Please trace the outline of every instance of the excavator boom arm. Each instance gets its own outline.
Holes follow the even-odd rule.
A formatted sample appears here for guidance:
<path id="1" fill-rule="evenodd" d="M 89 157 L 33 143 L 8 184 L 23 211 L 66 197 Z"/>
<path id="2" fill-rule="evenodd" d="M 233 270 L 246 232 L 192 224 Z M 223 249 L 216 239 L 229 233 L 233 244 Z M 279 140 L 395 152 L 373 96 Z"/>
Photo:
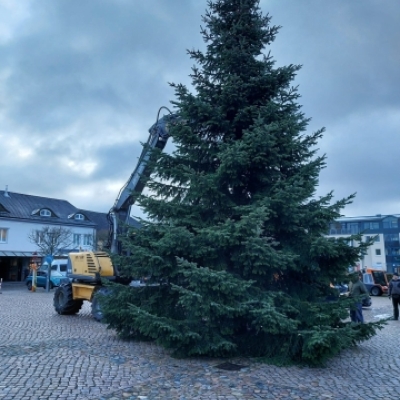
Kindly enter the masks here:
<path id="1" fill-rule="evenodd" d="M 177 122 L 180 118 L 175 114 L 171 114 L 161 117 L 149 130 L 150 135 L 147 142 L 144 146 L 136 167 L 126 183 L 120 191 L 113 206 L 109 212 L 110 229 L 109 240 L 110 249 L 112 253 L 119 253 L 118 235 L 121 223 L 129 224 L 130 214 L 130 209 L 136 199 L 142 192 L 152 172 L 148 162 L 150 158 L 152 150 L 156 148 L 163 150 L 169 138 L 169 125 Z"/>

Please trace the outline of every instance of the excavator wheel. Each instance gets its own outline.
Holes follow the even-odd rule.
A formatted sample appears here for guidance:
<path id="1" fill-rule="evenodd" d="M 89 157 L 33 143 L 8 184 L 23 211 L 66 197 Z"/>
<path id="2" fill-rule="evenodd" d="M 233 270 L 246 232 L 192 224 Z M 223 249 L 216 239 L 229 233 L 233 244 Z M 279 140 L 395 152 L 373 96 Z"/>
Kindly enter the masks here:
<path id="1" fill-rule="evenodd" d="M 99 288 L 95 293 L 92 299 L 91 304 L 91 312 L 93 317 L 96 321 L 101 322 L 103 319 L 103 311 L 102 313 L 100 302 L 98 298 L 100 296 L 105 296 L 109 294 L 110 290 L 106 288 Z"/>
<path id="2" fill-rule="evenodd" d="M 53 303 L 55 309 L 58 314 L 63 315 L 70 315 L 78 313 L 82 306 L 84 300 L 74 300 L 72 294 L 72 284 L 65 284 L 67 285 L 62 285 L 57 288 L 54 294 Z"/>

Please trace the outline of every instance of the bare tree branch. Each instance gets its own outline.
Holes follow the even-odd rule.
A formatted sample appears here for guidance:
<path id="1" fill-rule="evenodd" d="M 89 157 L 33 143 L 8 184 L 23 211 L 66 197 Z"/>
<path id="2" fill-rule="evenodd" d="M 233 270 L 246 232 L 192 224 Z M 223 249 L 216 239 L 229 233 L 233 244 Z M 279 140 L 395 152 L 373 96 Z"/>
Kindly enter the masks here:
<path id="1" fill-rule="evenodd" d="M 57 255 L 61 248 L 69 247 L 72 243 L 72 230 L 62 227 L 57 227 L 43 226 L 41 230 L 32 230 L 28 237 L 31 243 L 36 244 L 38 248 L 38 252 L 42 255 Z"/>

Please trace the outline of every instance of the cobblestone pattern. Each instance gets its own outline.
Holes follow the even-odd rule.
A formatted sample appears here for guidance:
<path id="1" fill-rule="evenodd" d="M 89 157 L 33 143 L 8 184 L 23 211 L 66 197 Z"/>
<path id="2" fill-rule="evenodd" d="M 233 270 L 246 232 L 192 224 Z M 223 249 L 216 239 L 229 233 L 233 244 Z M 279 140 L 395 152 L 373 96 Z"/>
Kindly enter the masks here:
<path id="1" fill-rule="evenodd" d="M 50 399 L 55 400 L 99 400 L 208 399 L 223 400 L 246 399 L 318 400 L 322 399 L 359 400 L 393 399 L 400 398 L 400 387 L 398 383 L 398 373 L 400 366 L 397 349 L 400 321 L 391 321 L 372 339 L 352 349 L 346 351 L 330 362 L 326 368 L 311 369 L 294 367 L 282 368 L 256 363 L 247 359 L 228 360 L 245 368 L 238 371 L 221 370 L 215 367 L 227 360 L 205 359 L 176 360 L 170 357 L 166 351 L 152 344 L 121 341 L 104 325 L 93 320 L 90 314 L 90 304 L 86 303 L 77 316 L 60 316 L 55 313 L 52 304 L 53 292 L 47 293 L 40 289 L 34 294 L 21 285 L 4 284 L 0 297 L 0 400 Z M 388 317 L 391 313 L 391 304 L 387 297 L 373 298 L 373 306 L 363 312 L 367 320 Z"/>

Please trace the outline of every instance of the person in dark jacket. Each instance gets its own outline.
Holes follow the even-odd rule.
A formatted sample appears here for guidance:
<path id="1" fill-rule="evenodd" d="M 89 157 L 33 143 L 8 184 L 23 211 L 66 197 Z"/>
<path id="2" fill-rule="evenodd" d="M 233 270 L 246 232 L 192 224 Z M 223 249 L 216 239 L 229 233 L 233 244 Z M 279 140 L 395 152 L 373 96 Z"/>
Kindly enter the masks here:
<path id="1" fill-rule="evenodd" d="M 393 317 L 394 321 L 399 319 L 399 315 L 400 293 L 400 282 L 398 273 L 394 273 L 392 279 L 389 284 L 388 293 L 388 298 L 392 300 L 393 310 Z"/>
<path id="2" fill-rule="evenodd" d="M 368 296 L 368 291 L 366 287 L 360 279 L 359 274 L 354 274 L 352 277 L 352 282 L 349 295 L 351 297 L 359 297 L 364 296 L 364 297 Z M 350 307 L 350 317 L 352 322 L 364 323 L 362 308 L 362 300 L 360 297 L 355 304 Z"/>

